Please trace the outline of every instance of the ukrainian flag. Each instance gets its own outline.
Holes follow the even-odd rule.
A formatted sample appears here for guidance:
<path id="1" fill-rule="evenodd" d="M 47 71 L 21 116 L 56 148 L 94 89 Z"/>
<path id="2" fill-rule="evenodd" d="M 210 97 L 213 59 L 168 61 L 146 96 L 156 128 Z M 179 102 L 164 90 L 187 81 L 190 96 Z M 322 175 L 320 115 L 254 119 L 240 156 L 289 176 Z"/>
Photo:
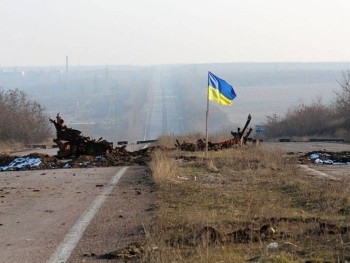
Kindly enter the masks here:
<path id="1" fill-rule="evenodd" d="M 224 80 L 219 78 L 213 74 L 209 71 L 208 74 L 208 99 L 212 101 L 216 102 L 221 105 L 232 105 L 232 101 L 236 96 L 235 92 L 232 86 L 229 84 Z"/>

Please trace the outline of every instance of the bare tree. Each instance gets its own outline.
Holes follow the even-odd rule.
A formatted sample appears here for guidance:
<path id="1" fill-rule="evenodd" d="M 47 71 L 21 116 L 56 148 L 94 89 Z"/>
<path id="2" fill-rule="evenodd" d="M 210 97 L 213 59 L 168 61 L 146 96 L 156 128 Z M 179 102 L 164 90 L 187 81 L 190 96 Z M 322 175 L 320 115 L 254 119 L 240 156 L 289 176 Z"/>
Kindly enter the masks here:
<path id="1" fill-rule="evenodd" d="M 310 137 L 315 136 L 334 136 L 335 130 L 334 123 L 334 118 L 335 114 L 332 106 L 323 105 L 320 100 L 319 100 L 309 105 L 302 104 L 293 108 L 291 108 L 283 118 L 279 117 L 275 114 L 272 116 L 267 116 L 267 132 L 266 136 L 269 138 L 275 138 L 287 136 L 288 137 L 294 137 L 292 136 L 301 137 L 306 136 Z"/>
<path id="2" fill-rule="evenodd" d="M 337 114 L 337 118 L 339 121 L 339 128 L 343 128 L 347 130 L 349 130 L 350 126 L 350 71 L 348 70 L 345 72 L 343 72 L 343 79 L 340 83 L 338 80 L 338 82 L 341 88 L 341 92 L 336 92 L 336 97 L 335 106 Z"/>
<path id="3" fill-rule="evenodd" d="M 31 143 L 43 141 L 50 136 L 50 129 L 48 119 L 44 114 L 44 110 L 38 102 L 29 100 L 27 94 L 16 89 L 7 91 L 0 90 L 0 140 L 12 140 L 24 143 Z"/>

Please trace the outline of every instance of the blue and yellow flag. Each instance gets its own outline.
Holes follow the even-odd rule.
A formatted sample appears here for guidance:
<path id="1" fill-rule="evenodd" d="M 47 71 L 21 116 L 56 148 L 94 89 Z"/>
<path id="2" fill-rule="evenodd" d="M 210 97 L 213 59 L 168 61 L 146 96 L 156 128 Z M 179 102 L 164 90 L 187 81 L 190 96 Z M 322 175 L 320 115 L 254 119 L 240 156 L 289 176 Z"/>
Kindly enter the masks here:
<path id="1" fill-rule="evenodd" d="M 216 102 L 221 105 L 232 105 L 232 101 L 236 96 L 235 92 L 232 86 L 229 84 L 224 80 L 219 78 L 210 72 L 208 72 L 208 99 L 212 101 Z"/>

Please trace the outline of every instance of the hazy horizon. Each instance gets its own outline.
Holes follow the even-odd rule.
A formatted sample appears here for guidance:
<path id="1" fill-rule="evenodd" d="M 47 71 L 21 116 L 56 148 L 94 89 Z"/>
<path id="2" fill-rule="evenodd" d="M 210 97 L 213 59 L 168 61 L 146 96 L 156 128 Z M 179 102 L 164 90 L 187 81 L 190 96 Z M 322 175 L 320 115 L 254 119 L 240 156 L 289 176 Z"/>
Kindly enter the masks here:
<path id="1" fill-rule="evenodd" d="M 205 120 L 208 70 L 232 84 L 237 95 L 231 108 L 210 102 L 209 128 L 211 133 L 234 130 L 245 123 L 248 114 L 252 115 L 252 126 L 266 122 L 266 117 L 275 114 L 282 116 L 291 108 L 302 104 L 309 105 L 320 100 L 324 104 L 330 105 L 334 99 L 336 90 L 340 90 L 339 83 L 342 79 L 342 73 L 349 67 L 347 63 L 221 63 L 219 64 L 198 64 L 163 66 L 123 66 L 77 67 L 66 72 L 64 66 L 56 68 L 17 68 L 0 70 L 0 90 L 19 89 L 25 91 L 45 108 L 48 115 L 52 118 L 59 112 L 68 123 L 96 123 L 92 126 L 73 126 L 87 134 L 99 135 L 111 141 L 126 140 L 154 139 L 159 134 L 174 134 L 203 132 Z M 149 128 L 144 128 L 147 122 Z"/>
<path id="2" fill-rule="evenodd" d="M 285 70 L 287 65 L 290 69 L 294 69 L 298 68 L 303 69 L 311 69 L 309 68 L 321 69 L 323 68 L 327 70 L 331 68 L 337 69 L 345 71 L 350 69 L 350 60 L 348 61 L 312 61 L 314 62 L 306 61 L 268 61 L 252 62 L 248 61 L 240 62 L 213 62 L 191 63 L 176 63 L 154 64 L 147 65 L 135 64 L 90 64 L 83 64 L 73 65 L 68 62 L 68 69 L 74 69 L 75 71 L 81 68 L 106 68 L 110 69 L 124 67 L 139 67 L 143 68 L 152 67 L 160 67 L 186 66 L 194 66 L 231 65 L 235 69 L 240 68 L 246 70 L 251 70 L 256 68 L 260 68 L 269 69 L 278 67 L 283 66 Z M 64 63 L 56 65 L 39 65 L 41 66 L 26 65 L 4 66 L 0 65 L 0 69 L 41 69 L 39 70 L 48 69 L 59 69 L 66 70 L 67 68 L 66 60 L 64 60 Z M 208 67 L 208 71 L 210 71 L 210 67 Z"/>

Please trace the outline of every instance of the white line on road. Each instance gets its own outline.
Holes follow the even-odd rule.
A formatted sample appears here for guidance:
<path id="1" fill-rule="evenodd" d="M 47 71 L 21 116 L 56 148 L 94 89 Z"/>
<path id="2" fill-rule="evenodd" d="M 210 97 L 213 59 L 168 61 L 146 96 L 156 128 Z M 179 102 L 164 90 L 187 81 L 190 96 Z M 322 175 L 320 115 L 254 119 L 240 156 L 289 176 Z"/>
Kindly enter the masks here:
<path id="1" fill-rule="evenodd" d="M 298 166 L 304 170 L 304 171 L 312 173 L 312 175 L 316 175 L 321 176 L 327 178 L 331 180 L 335 180 L 335 181 L 339 180 L 339 179 L 331 175 L 329 175 L 325 173 L 311 168 L 306 165 L 300 165 Z"/>
<path id="2" fill-rule="evenodd" d="M 105 201 L 108 196 L 117 184 L 122 175 L 125 173 L 128 167 L 123 167 L 118 173 L 114 175 L 110 182 L 109 186 L 105 188 L 103 192 L 97 196 L 95 200 L 91 204 L 89 208 L 83 213 L 79 219 L 66 235 L 64 239 L 59 245 L 56 250 L 51 256 L 47 263 L 63 263 L 67 261 L 70 255 L 80 239 L 85 230 L 100 208 Z"/>
<path id="3" fill-rule="evenodd" d="M 144 145 L 142 149 L 146 149 L 150 144 L 151 143 L 146 143 L 148 144 Z"/>

